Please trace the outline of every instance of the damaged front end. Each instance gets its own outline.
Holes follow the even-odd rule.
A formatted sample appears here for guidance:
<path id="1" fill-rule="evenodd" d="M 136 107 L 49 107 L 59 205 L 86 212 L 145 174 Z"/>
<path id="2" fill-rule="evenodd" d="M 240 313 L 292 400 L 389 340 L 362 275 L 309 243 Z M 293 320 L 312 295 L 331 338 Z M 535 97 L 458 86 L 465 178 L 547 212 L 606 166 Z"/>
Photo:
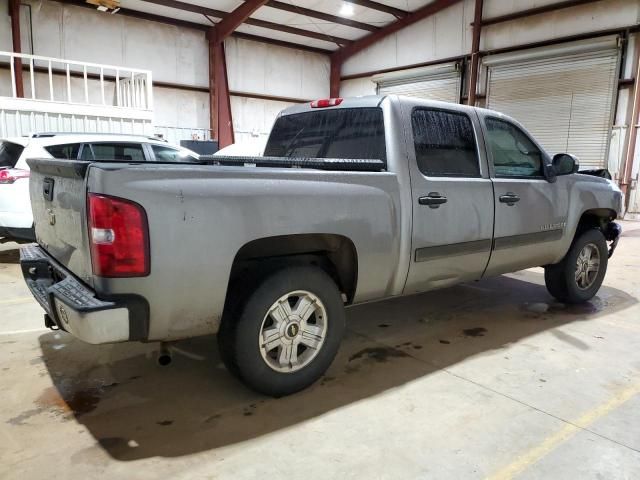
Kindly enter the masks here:
<path id="1" fill-rule="evenodd" d="M 609 247 L 608 253 L 608 257 L 611 258 L 617 246 L 620 237 L 622 232 L 622 228 L 621 225 L 615 222 L 608 222 L 602 230 L 606 240 L 610 242 Z"/>

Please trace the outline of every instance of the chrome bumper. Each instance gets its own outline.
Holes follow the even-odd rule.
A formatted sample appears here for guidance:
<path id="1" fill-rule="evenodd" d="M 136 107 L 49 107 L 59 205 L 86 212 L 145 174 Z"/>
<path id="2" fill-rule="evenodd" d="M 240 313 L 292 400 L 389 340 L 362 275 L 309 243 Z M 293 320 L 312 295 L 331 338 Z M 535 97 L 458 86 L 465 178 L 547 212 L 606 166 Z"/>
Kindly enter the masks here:
<path id="1" fill-rule="evenodd" d="M 46 312 L 45 323 L 50 328 L 61 329 L 88 343 L 97 344 L 120 342 L 131 340 L 143 340 L 143 338 L 131 338 L 140 335 L 139 321 L 141 316 L 145 326 L 148 320 L 148 305 L 145 310 L 146 302 L 136 298 L 105 300 L 98 299 L 95 293 L 78 280 L 37 245 L 30 244 L 22 247 L 20 253 L 20 260 L 23 276 L 32 294 Z M 136 312 L 138 318 L 134 319 Z"/>

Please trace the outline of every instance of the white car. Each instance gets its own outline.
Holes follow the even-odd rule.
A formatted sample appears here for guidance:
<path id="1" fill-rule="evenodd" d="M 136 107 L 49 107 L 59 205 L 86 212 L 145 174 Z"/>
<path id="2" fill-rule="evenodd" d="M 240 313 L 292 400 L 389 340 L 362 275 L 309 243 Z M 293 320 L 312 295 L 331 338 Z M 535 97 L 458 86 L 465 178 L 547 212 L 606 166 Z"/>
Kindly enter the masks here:
<path id="1" fill-rule="evenodd" d="M 235 143 L 222 148 L 213 155 L 218 156 L 263 156 L 264 149 L 267 141 L 267 137 L 263 137 L 256 140 L 241 142 L 243 143 Z"/>
<path id="2" fill-rule="evenodd" d="M 191 162 L 200 160 L 198 154 L 185 148 L 170 145 L 163 141 L 153 137 L 116 134 L 39 133 L 29 136 L 0 139 L 0 237 L 22 240 L 34 240 L 33 219 L 29 195 L 29 167 L 25 159 L 33 158 L 81 159 L 94 161 L 107 160 L 119 160 L 135 162 L 155 161 L 160 162 Z"/>

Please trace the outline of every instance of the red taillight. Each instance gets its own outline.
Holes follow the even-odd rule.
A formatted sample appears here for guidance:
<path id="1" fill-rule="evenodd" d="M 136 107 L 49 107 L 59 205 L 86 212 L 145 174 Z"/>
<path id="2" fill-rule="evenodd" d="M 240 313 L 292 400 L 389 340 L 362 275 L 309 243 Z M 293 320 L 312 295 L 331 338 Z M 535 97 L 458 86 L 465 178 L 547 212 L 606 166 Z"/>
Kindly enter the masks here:
<path id="1" fill-rule="evenodd" d="M 94 275 L 105 277 L 135 277 L 148 275 L 150 270 L 148 228 L 146 214 L 143 208 L 136 203 L 124 199 L 89 193 L 88 198 L 88 217 L 92 264 Z"/>
<path id="2" fill-rule="evenodd" d="M 343 98 L 330 98 L 328 99 L 322 99 L 311 102 L 311 107 L 314 108 L 324 108 L 333 106 L 337 106 L 341 104 L 343 100 Z"/>
<path id="3" fill-rule="evenodd" d="M 30 170 L 14 169 L 2 169 L 0 172 L 0 184 L 12 184 L 17 180 L 23 178 L 29 178 L 30 174 Z"/>

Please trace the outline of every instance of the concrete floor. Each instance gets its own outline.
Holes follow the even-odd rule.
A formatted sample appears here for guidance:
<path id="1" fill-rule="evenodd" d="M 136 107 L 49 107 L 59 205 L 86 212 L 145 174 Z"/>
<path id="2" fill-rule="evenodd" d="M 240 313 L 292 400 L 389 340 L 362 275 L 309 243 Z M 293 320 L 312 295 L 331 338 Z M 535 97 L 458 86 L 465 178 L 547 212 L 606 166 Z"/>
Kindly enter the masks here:
<path id="1" fill-rule="evenodd" d="M 0 457 L 0 478 L 34 479 L 263 478 L 473 478 L 640 479 L 640 292 L 640 223 L 624 223 L 625 232 L 598 297 L 586 305 L 570 307 L 555 303 L 544 288 L 541 268 L 427 294 L 349 309 L 349 329 L 338 358 L 322 381 L 300 394 L 277 400 L 253 394 L 232 378 L 220 364 L 213 337 L 178 343 L 173 364 L 165 369 L 155 364 L 156 345 L 135 344 L 94 347 L 80 343 L 67 335 L 41 330 L 42 312 L 30 298 L 20 276 L 15 244 L 0 246 Z"/>

